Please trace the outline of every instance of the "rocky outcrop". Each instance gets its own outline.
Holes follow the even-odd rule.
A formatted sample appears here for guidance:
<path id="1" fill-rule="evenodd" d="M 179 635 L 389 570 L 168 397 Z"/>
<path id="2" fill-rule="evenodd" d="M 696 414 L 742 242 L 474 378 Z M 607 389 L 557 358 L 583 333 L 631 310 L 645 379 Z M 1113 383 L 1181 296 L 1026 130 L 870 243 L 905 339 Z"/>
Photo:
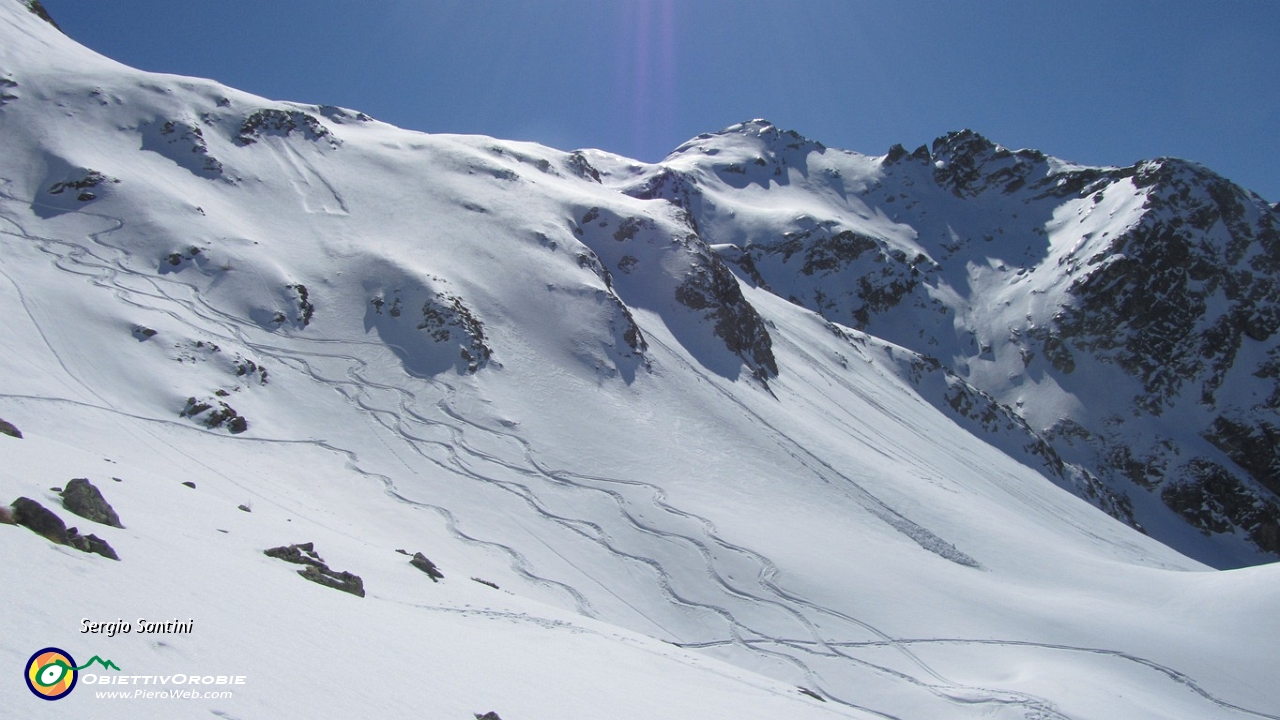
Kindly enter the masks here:
<path id="1" fill-rule="evenodd" d="M 104 540 L 93 534 L 85 535 L 80 535 L 77 528 L 73 527 L 67 529 L 69 545 L 83 552 L 97 554 L 116 561 L 120 559 L 112 547 Z"/>
<path id="2" fill-rule="evenodd" d="M 55 28 L 61 31 L 60 27 L 54 20 L 47 10 L 39 0 L 26 0 L 25 4 L 30 11 Z"/>
<path id="3" fill-rule="evenodd" d="M 123 527 L 117 514 L 112 507 L 104 498 L 99 489 L 86 478 L 77 478 L 68 482 L 61 495 L 64 508 L 81 517 L 102 524 L 119 528 Z"/>
<path id="4" fill-rule="evenodd" d="M 93 534 L 85 536 L 80 535 L 77 528 L 68 528 L 58 516 L 39 503 L 26 497 L 20 497 L 11 504 L 11 518 L 15 524 L 24 526 L 54 543 L 75 548 L 83 552 L 97 554 L 110 559 L 119 561 L 118 555 L 106 541 Z"/>
<path id="5" fill-rule="evenodd" d="M 264 551 L 267 556 L 306 566 L 297 573 L 306 579 L 316 583 L 361 597 L 365 596 L 362 578 L 347 571 L 338 572 L 331 569 L 315 551 L 312 542 L 270 548 Z"/>
<path id="6" fill-rule="evenodd" d="M 23 497 L 19 497 L 11 504 L 13 521 L 17 524 L 25 527 L 53 542 L 65 545 L 69 544 L 66 525 L 58 516 L 36 501 Z"/>
<path id="7" fill-rule="evenodd" d="M 0 433 L 7 435 L 14 438 L 21 439 L 23 438 L 21 431 L 13 424 L 2 419 L 0 419 Z"/>
<path id="8" fill-rule="evenodd" d="M 361 597 L 365 595 L 362 579 L 358 576 L 346 571 L 336 572 L 325 566 L 308 565 L 299 571 L 299 575 L 306 579 L 321 585 Z"/>
<path id="9" fill-rule="evenodd" d="M 248 146 L 269 135 L 286 136 L 297 134 L 310 141 L 328 139 L 331 145 L 337 145 L 331 133 L 318 119 L 308 113 L 297 110 L 263 109 L 250 114 L 243 122 L 235 139 L 240 146 Z"/>
<path id="10" fill-rule="evenodd" d="M 1161 497 L 1165 504 L 1206 535 L 1213 533 L 1230 533 L 1239 527 L 1258 548 L 1271 553 L 1280 554 L 1280 503 L 1261 497 L 1221 465 L 1202 458 L 1195 458 L 1188 463 L 1186 470 L 1178 481 L 1167 484 L 1161 489 Z"/>
<path id="11" fill-rule="evenodd" d="M 239 434 L 245 432 L 248 426 L 247 419 L 239 414 L 233 407 L 220 400 L 211 399 L 207 401 L 189 397 L 183 410 L 179 412 L 180 417 L 195 419 L 209 429 L 224 427 L 232 434 Z"/>
<path id="12" fill-rule="evenodd" d="M 297 304 L 298 306 L 295 318 L 296 325 L 302 328 L 307 327 L 311 322 L 314 316 L 315 310 L 315 304 L 310 300 L 311 296 L 307 287 L 301 283 L 287 285 L 286 289 L 296 293 Z"/>
<path id="13" fill-rule="evenodd" d="M 434 583 L 444 578 L 443 574 L 432 561 L 427 558 L 420 552 L 416 552 L 410 561 L 411 565 L 425 573 L 431 578 Z"/>
<path id="14" fill-rule="evenodd" d="M 767 288 L 774 286 L 788 288 L 786 298 L 838 322 L 860 328 L 867 328 L 875 317 L 895 308 L 916 292 L 922 280 L 936 270 L 934 263 L 922 254 L 912 256 L 879 240 L 843 227 L 832 221 L 817 222 L 807 229 L 784 232 L 778 240 L 751 243 L 733 260 L 757 285 Z M 916 299 L 921 303 L 929 303 L 928 297 L 922 295 Z"/>
<path id="15" fill-rule="evenodd" d="M 684 143 L 664 166 L 633 182 L 632 196 L 667 200 L 690 215 L 689 226 L 715 235 L 716 250 L 744 279 L 842 325 L 864 330 L 924 355 L 945 359 L 946 383 L 934 378 L 922 395 L 961 424 L 1122 521 L 1176 545 L 1183 536 L 1166 515 L 1175 514 L 1203 532 L 1245 535 L 1259 548 L 1274 553 L 1268 529 L 1280 519 L 1280 288 L 1280 218 L 1273 205 L 1192 162 L 1163 157 L 1125 167 L 1084 167 L 1031 150 L 1009 150 L 970 130 L 950 133 L 913 152 L 896 145 L 868 171 L 855 156 L 847 163 L 757 120 Z M 764 207 L 794 201 L 806 211 L 789 217 L 739 211 L 733 193 L 753 183 L 752 193 L 779 192 Z M 1045 392 L 1079 408 L 1055 419 L 1022 402 Z M 706 274 L 701 295 L 716 283 Z"/>
<path id="16" fill-rule="evenodd" d="M 155 152 L 171 160 L 176 164 L 201 177 L 215 178 L 223 176 L 223 164 L 210 153 L 202 128 L 193 122 L 178 120 L 165 120 L 140 127 L 143 149 Z"/>
<path id="17" fill-rule="evenodd" d="M 1244 192 L 1215 175 L 1180 161 L 1155 161 L 1139 166 L 1134 181 L 1151 186 L 1146 213 L 1139 224 L 1112 240 L 1106 250 L 1086 261 L 1094 267 L 1071 284 L 1071 296 L 1077 300 L 1056 318 L 1057 331 L 1073 345 L 1115 364 L 1143 383 L 1145 393 L 1134 401 L 1157 415 L 1177 396 L 1186 383 L 1196 383 L 1203 403 L 1212 404 L 1244 341 L 1265 342 L 1280 330 L 1280 229 L 1269 214 L 1248 223 Z"/>
<path id="18" fill-rule="evenodd" d="M 108 183 L 120 183 L 119 179 L 109 177 L 100 172 L 93 170 L 85 170 L 83 173 L 71 179 L 54 183 L 47 189 L 50 195 L 60 195 L 68 191 L 75 196 L 78 201 L 87 202 L 96 199 L 97 193 L 92 190 Z"/>
<path id="19" fill-rule="evenodd" d="M 722 340 L 727 348 L 741 358 L 757 379 L 764 380 L 778 374 L 778 367 L 772 349 L 772 339 L 763 320 L 756 309 L 744 297 L 736 279 L 721 260 L 712 257 L 713 261 L 693 268 L 686 276 L 684 281 L 676 290 L 676 300 L 692 310 L 703 311 L 704 317 L 712 322 L 714 334 Z"/>
<path id="20" fill-rule="evenodd" d="M 1233 419 L 1220 415 L 1202 435 L 1220 449 L 1255 480 L 1275 494 L 1280 495 L 1280 429 L 1263 418 L 1253 421 L 1242 419 Z"/>
<path id="21" fill-rule="evenodd" d="M 464 303 L 461 297 L 443 292 L 438 292 L 424 303 L 422 310 L 422 320 L 416 328 L 426 332 L 438 343 L 457 343 L 460 357 L 465 364 L 468 373 L 475 373 L 489 362 L 493 353 L 486 341 L 483 323 Z"/>

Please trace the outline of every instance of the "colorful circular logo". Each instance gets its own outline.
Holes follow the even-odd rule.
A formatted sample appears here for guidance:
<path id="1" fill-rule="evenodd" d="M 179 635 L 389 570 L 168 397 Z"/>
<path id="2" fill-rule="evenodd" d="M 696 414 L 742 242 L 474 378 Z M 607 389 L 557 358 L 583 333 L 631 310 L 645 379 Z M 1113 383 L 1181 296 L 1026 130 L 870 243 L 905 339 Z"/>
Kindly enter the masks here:
<path id="1" fill-rule="evenodd" d="M 38 651 L 32 655 L 26 666 L 25 675 L 28 688 L 38 697 L 47 700 L 58 700 L 70 693 L 75 686 L 78 676 L 75 663 L 70 654 L 58 648 L 50 647 Z"/>

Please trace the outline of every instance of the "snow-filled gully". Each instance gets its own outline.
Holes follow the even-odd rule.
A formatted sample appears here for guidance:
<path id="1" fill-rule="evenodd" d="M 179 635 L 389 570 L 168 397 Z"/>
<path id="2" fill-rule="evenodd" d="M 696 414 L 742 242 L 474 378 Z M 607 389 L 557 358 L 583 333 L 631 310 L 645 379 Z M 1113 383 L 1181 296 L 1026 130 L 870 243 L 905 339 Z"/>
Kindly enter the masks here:
<path id="1" fill-rule="evenodd" d="M 433 395 L 373 377 L 380 370 L 358 354 L 379 345 L 292 337 L 306 351 L 251 337 L 246 322 L 208 305 L 195 286 L 173 277 L 131 271 L 122 260 L 125 254 L 104 239 L 125 226 L 121 219 L 80 211 L 103 220 L 109 227 L 89 235 L 90 243 L 31 235 L 13 220 L 0 234 L 35 243 L 63 271 L 84 276 L 132 306 L 165 313 L 195 331 L 208 334 L 210 328 L 193 325 L 191 317 L 218 328 L 224 340 L 237 342 L 334 390 L 391 435 L 381 442 L 394 442 L 440 470 L 515 497 L 550 529 L 543 542 L 570 550 L 584 541 L 617 562 L 650 575 L 670 610 L 662 617 L 646 617 L 652 626 L 644 629 L 684 648 L 729 648 L 748 665 L 786 663 L 828 700 L 877 717 L 898 717 L 857 702 L 859 686 L 872 681 L 903 693 L 928 694 L 939 707 L 1016 707 L 1028 717 L 1069 719 L 1049 700 L 1029 694 L 951 682 L 911 649 L 926 644 L 1030 646 L 1058 652 L 1098 654 L 1132 663 L 1162 674 L 1215 706 L 1247 716 L 1280 720 L 1280 716 L 1249 710 L 1218 699 L 1187 675 L 1143 658 L 1111 650 L 1013 641 L 933 638 L 898 639 L 851 615 L 812 602 L 780 586 L 775 565 L 768 557 L 720 538 L 712 521 L 670 505 L 661 487 L 637 481 L 583 474 L 544 465 L 526 439 L 473 422 L 454 409 L 457 388 L 442 378 L 420 379 Z M 355 451 L 325 440 L 279 440 L 239 437 L 237 441 L 255 443 L 306 443 L 343 456 L 350 470 L 379 481 L 392 498 L 438 513 L 458 540 L 503 553 L 521 578 L 563 594 L 585 615 L 601 615 L 589 597 L 606 590 L 625 604 L 631 588 L 581 587 L 540 574 L 534 561 L 508 543 L 467 533 L 465 520 L 450 509 L 424 501 L 386 472 L 373 470 Z M 863 505 L 928 549 L 937 538 L 849 481 Z M 902 656 L 910 672 L 857 657 L 858 650 L 887 648 Z M 805 451 L 775 428 L 768 428 L 774 438 L 800 454 Z M 822 668 L 832 661 L 841 667 L 839 680 Z M 187 426 L 176 419 L 140 418 L 147 421 Z M 701 568 L 701 573 L 675 572 L 672 568 Z M 4 200 L 31 204 L 1 192 Z M 103 410 L 118 412 L 100 397 Z M 689 627 L 677 627 L 682 617 Z"/>

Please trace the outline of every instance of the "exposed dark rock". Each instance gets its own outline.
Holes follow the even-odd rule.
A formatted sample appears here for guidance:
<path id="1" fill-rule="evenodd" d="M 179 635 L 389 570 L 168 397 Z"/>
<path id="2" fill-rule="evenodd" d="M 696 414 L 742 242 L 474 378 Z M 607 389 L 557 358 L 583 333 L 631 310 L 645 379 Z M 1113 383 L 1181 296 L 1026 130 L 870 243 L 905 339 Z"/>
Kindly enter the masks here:
<path id="1" fill-rule="evenodd" d="M 1262 550 L 1280 554 L 1280 506 L 1273 501 L 1261 498 L 1221 465 L 1201 458 L 1195 458 L 1188 464 L 1183 481 L 1166 485 L 1160 493 L 1164 503 L 1205 534 L 1232 532 L 1237 526 L 1245 531 L 1250 540 Z"/>
<path id="2" fill-rule="evenodd" d="M 144 342 L 157 334 L 157 331 L 151 328 L 140 326 L 133 326 L 132 333 L 133 337 L 141 342 Z"/>
<path id="3" fill-rule="evenodd" d="M 118 555 L 106 541 L 93 534 L 81 535 L 76 527 L 67 528 L 64 522 L 55 514 L 37 502 L 21 496 L 12 505 L 12 513 L 0 514 L 0 521 L 5 521 L 6 517 L 14 523 L 28 528 L 52 542 L 74 548 L 86 553 L 94 553 L 113 560 L 120 561 Z"/>
<path id="4" fill-rule="evenodd" d="M 641 199 L 663 199 L 680 209 L 682 218 L 696 235 L 698 231 L 697 213 L 702 203 L 701 192 L 697 186 L 696 181 L 678 171 L 668 168 L 664 168 L 639 186 L 623 191 L 628 195 Z"/>
<path id="5" fill-rule="evenodd" d="M 1075 370 L 1075 361 L 1071 352 L 1058 329 L 1050 326 L 1035 326 L 1028 330 L 1029 336 L 1040 341 L 1043 353 L 1056 370 L 1068 375 Z"/>
<path id="6" fill-rule="evenodd" d="M 11 505 L 13 511 L 12 517 L 15 523 L 23 526 L 56 543 L 66 545 L 70 543 L 65 523 L 55 514 L 36 501 L 23 497 L 18 497 Z"/>
<path id="7" fill-rule="evenodd" d="M 502 720 L 496 712 L 491 711 L 481 714 L 478 713 L 474 714 L 476 720 Z"/>
<path id="8" fill-rule="evenodd" d="M 73 527 L 67 530 L 69 545 L 84 552 L 98 554 L 109 559 L 119 561 L 119 557 L 112 547 L 104 540 L 93 534 L 85 536 L 78 533 L 78 529 Z"/>
<path id="9" fill-rule="evenodd" d="M 728 349 L 739 356 L 760 380 L 778 375 L 778 368 L 772 350 L 772 339 L 761 316 L 742 294 L 736 278 L 723 262 L 711 255 L 708 262 L 695 267 L 676 290 L 676 300 L 694 311 L 706 311 L 704 316 L 714 322 L 714 335 L 722 339 Z"/>
<path id="10" fill-rule="evenodd" d="M 597 169 L 593 167 L 581 151 L 575 151 L 570 153 L 568 161 L 569 168 L 577 175 L 582 178 L 592 180 L 597 183 L 601 182 L 601 178 Z"/>
<path id="11" fill-rule="evenodd" d="M 208 178 L 220 177 L 223 173 L 223 164 L 209 153 L 208 147 L 201 128 L 192 123 L 169 120 L 164 122 L 157 130 L 143 127 L 143 149 L 156 152 L 168 158 L 194 174 Z"/>
<path id="12" fill-rule="evenodd" d="M 118 555 L 110 545 L 104 540 L 93 534 L 89 534 L 86 538 L 89 548 L 89 552 L 98 554 L 109 559 L 119 561 L 120 559 Z"/>
<path id="13" fill-rule="evenodd" d="M 192 489 L 196 489 L 196 484 L 194 482 L 188 481 L 184 481 L 182 484 L 187 487 Z"/>
<path id="14" fill-rule="evenodd" d="M 26 0 L 26 6 L 30 11 L 60 31 L 63 31 L 54 20 L 39 0 Z"/>
<path id="15" fill-rule="evenodd" d="M 458 341 L 460 357 L 466 365 L 467 371 L 473 373 L 486 365 L 492 358 L 492 351 L 486 342 L 483 324 L 463 302 L 460 297 L 448 293 L 438 292 L 424 304 L 422 309 L 423 321 L 417 326 L 419 330 L 427 331 L 436 342 Z"/>
<path id="16" fill-rule="evenodd" d="M 180 413 L 180 417 L 193 417 L 211 409 L 212 406 L 207 403 L 201 401 L 197 401 L 195 397 L 189 397 L 185 407 Z"/>
<path id="17" fill-rule="evenodd" d="M 252 512 L 251 508 L 247 505 L 243 504 L 239 504 L 241 505 L 238 505 L 238 509 L 244 512 Z"/>
<path id="18" fill-rule="evenodd" d="M 19 439 L 23 438 L 21 431 L 14 425 L 0 418 L 0 433 Z"/>
<path id="19" fill-rule="evenodd" d="M 331 570 L 314 550 L 313 542 L 276 547 L 263 551 L 267 556 L 306 566 L 298 572 L 304 578 L 322 585 L 363 597 L 365 596 L 362 578 L 347 571 L 339 572 Z"/>
<path id="20" fill-rule="evenodd" d="M 217 407 L 208 402 L 200 401 L 191 396 L 184 408 L 179 414 L 180 417 L 195 418 L 207 412 L 209 414 L 199 421 L 210 429 L 226 426 L 229 432 L 233 434 L 239 434 L 247 431 L 247 420 L 233 408 L 221 400 L 216 401 Z"/>
<path id="21" fill-rule="evenodd" d="M 472 577 L 471 580 L 480 584 L 488 586 L 494 589 L 500 589 L 496 583 L 476 577 Z"/>
<path id="22" fill-rule="evenodd" d="M 98 488 L 85 478 L 77 478 L 70 481 L 61 493 L 62 503 L 65 509 L 83 518 L 102 524 L 119 528 L 123 527 L 117 514 L 111 506 L 104 498 Z"/>
<path id="23" fill-rule="evenodd" d="M 639 231 L 643 229 L 648 225 L 648 221 L 642 218 L 632 217 L 623 219 L 613 234 L 614 239 L 621 242 L 633 239 Z"/>
<path id="24" fill-rule="evenodd" d="M 1154 414 L 1164 411 L 1186 384 L 1193 383 L 1203 403 L 1211 406 L 1244 341 L 1266 342 L 1280 330 L 1280 228 L 1270 214 L 1247 221 L 1249 199 L 1243 190 L 1204 169 L 1183 161 L 1164 159 L 1135 165 L 1134 183 L 1148 189 L 1143 219 L 1127 232 L 1112 239 L 1107 254 L 1088 260 L 1099 263 L 1072 284 L 1071 293 L 1078 300 L 1055 318 L 1058 331 L 1070 344 L 1115 364 L 1143 383 L 1144 394 L 1134 400 L 1143 409 Z"/>
<path id="25" fill-rule="evenodd" d="M 105 183 L 119 183 L 119 179 L 111 178 L 98 171 L 88 170 L 81 177 L 70 180 L 54 183 L 48 190 L 49 194 L 58 195 L 68 190 L 80 191 L 76 198 L 82 201 L 88 201 L 97 197 L 92 193 L 86 192 L 90 188 L 97 187 Z"/>
<path id="26" fill-rule="evenodd" d="M 297 572 L 304 578 L 316 583 L 361 597 L 365 596 L 362 579 L 358 576 L 346 571 L 338 572 L 333 571 L 324 566 L 309 565 Z"/>
<path id="27" fill-rule="evenodd" d="M 242 124 L 236 139 L 240 145 L 245 146 L 252 144 L 265 135 L 271 134 L 287 136 L 296 132 L 301 134 L 305 139 L 313 141 L 328 138 L 331 145 L 336 145 L 329 130 L 316 118 L 304 112 L 296 110 L 263 109 L 252 113 Z"/>
<path id="28" fill-rule="evenodd" d="M 1249 473 L 1258 482 L 1280 496 L 1280 429 L 1261 419 L 1254 424 L 1218 416 L 1203 436 L 1225 453 L 1238 465 Z"/>
<path id="29" fill-rule="evenodd" d="M 159 269 L 162 274 L 173 272 L 179 272 L 191 266 L 192 262 L 200 256 L 202 252 L 199 247 L 191 246 L 183 250 L 171 252 L 163 256 L 160 262 Z"/>
<path id="30" fill-rule="evenodd" d="M 875 316 L 893 309 L 916 290 L 924 276 L 935 269 L 935 263 L 923 255 L 913 257 L 876 239 L 841 227 L 833 221 L 824 221 L 808 228 L 785 232 L 781 239 L 749 245 L 735 261 L 758 286 L 769 288 L 773 286 L 792 287 L 791 300 L 832 319 L 862 328 L 868 327 Z M 813 279 L 798 284 L 794 273 Z"/>
<path id="31" fill-rule="evenodd" d="M 76 527 L 67 528 L 64 522 L 55 514 L 37 502 L 21 496 L 12 505 L 12 511 L 9 516 L 13 523 L 24 526 L 55 543 L 68 546 L 86 553 L 94 553 L 113 560 L 120 561 L 118 555 L 106 541 L 93 534 L 81 535 Z M 5 521 L 4 517 L 0 514 L 0 521 Z"/>
<path id="32" fill-rule="evenodd" d="M 315 305 L 309 300 L 309 292 L 306 286 L 300 283 L 286 286 L 286 287 L 296 292 L 298 297 L 299 310 L 298 311 L 298 323 L 304 328 L 309 325 L 314 315 Z"/>
<path id="33" fill-rule="evenodd" d="M 830 271 L 844 266 L 856 260 L 865 252 L 878 249 L 878 243 L 874 240 L 848 230 L 844 230 L 832 236 L 815 239 L 805 250 L 805 261 L 800 270 L 804 275 L 812 275 L 818 271 Z"/>
<path id="34" fill-rule="evenodd" d="M 310 542 L 285 546 L 281 546 L 265 550 L 264 555 L 298 564 L 325 566 L 324 562 L 314 550 L 314 545 Z"/>
<path id="35" fill-rule="evenodd" d="M 435 564 L 427 558 L 420 552 L 416 552 L 409 563 L 424 572 L 435 582 L 437 582 L 444 577 Z"/>

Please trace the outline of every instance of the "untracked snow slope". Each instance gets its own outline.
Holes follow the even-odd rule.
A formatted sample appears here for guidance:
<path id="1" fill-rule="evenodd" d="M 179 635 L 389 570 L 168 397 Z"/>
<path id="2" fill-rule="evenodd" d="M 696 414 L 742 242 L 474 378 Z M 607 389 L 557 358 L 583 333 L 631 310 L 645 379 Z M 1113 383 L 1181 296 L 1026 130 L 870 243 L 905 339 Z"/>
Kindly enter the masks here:
<path id="1" fill-rule="evenodd" d="M 203 80 L 135 72 L 78 46 L 18 2 L 0 1 L 0 318 L 0 416 L 22 434 L 0 434 L 0 502 L 27 496 L 113 546 L 119 562 L 54 543 L 20 526 L 0 525 L 0 665 L 13 681 L 0 685 L 0 705 L 23 717 L 470 717 L 492 711 L 504 718 L 1280 718 L 1272 674 L 1280 632 L 1277 565 L 1212 571 L 1064 491 L 1022 425 L 973 382 L 902 342 L 857 330 L 753 282 L 711 216 L 669 198 L 681 161 L 651 167 L 596 151 L 567 153 L 527 143 L 407 132 L 341 108 L 268 101 Z M 228 698 L 106 698 L 85 678 L 57 702 L 40 701 L 16 681 L 31 653 L 48 646 L 114 661 L 123 676 L 245 676 Z M 361 576 L 363 598 L 307 581 L 266 549 L 308 542 L 331 569 Z M 72 478 L 89 478 L 119 514 L 122 529 L 79 518 L 62 507 L 60 493 Z M 81 634 L 82 621 L 192 620 L 190 634 Z M 955 396 L 997 415 L 994 431 L 942 398 Z M 427 555 L 445 576 L 436 583 L 396 550 Z M 806 213 L 744 198 L 736 212 Z"/>

